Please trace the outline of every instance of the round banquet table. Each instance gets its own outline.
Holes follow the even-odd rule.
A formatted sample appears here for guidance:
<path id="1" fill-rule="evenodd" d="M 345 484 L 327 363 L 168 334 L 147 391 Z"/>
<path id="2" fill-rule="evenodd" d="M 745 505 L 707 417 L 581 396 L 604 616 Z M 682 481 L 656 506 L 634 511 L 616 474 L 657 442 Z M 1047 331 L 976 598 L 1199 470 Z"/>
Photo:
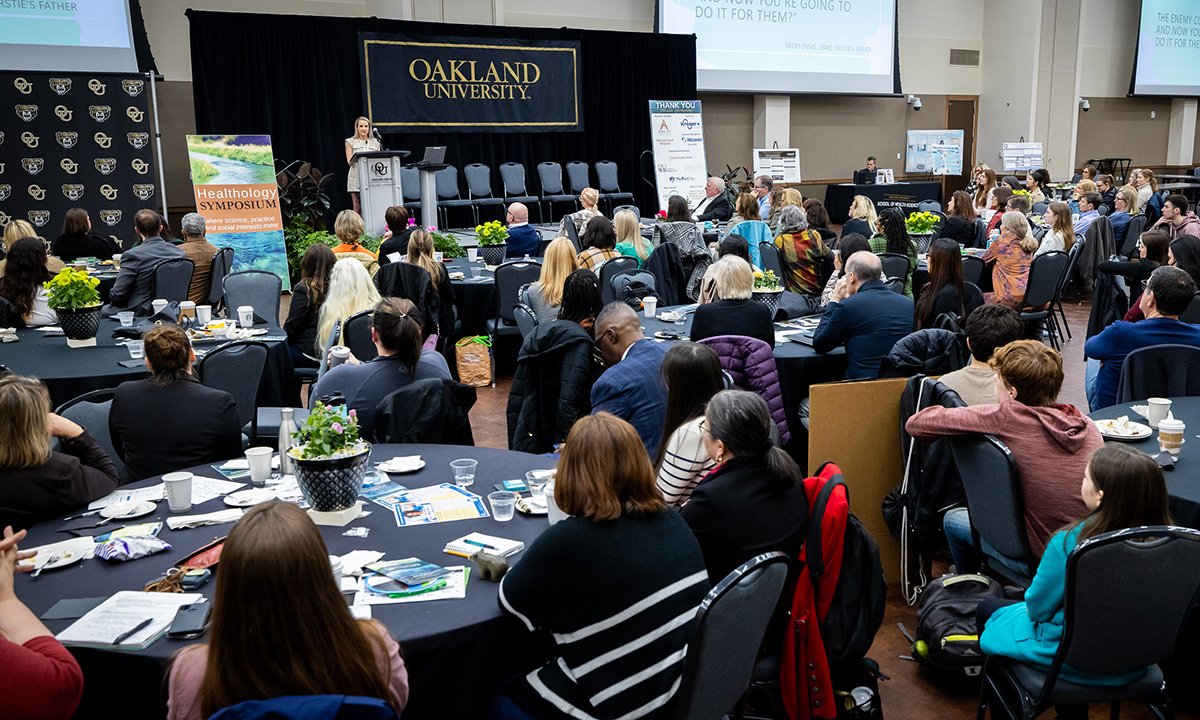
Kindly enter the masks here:
<path id="1" fill-rule="evenodd" d="M 404 718 L 482 718 L 492 698 L 505 680 L 553 657 L 547 640 L 532 638 L 518 620 L 503 613 L 498 602 L 498 585 L 471 575 L 465 599 L 392 604 L 371 606 L 374 618 L 384 624 L 401 645 L 409 672 L 410 698 Z M 527 517 L 518 512 L 512 521 L 501 524 L 490 517 L 399 528 L 385 507 L 363 501 L 369 516 L 356 519 L 346 527 L 320 527 L 329 554 L 340 555 L 356 550 L 383 551 L 387 560 L 413 556 L 444 565 L 471 564 L 466 560 L 442 552 L 448 541 L 475 531 L 530 543 L 548 526 L 545 516 Z M 71 648 L 85 673 L 84 702 L 77 717 L 112 717 L 117 707 L 124 718 L 162 718 L 165 714 L 165 676 L 170 658 L 187 644 L 207 641 L 207 635 L 191 642 L 161 638 L 140 653 Z M 32 578 L 27 573 L 16 576 L 16 594 L 39 616 L 62 598 L 107 596 L 121 590 L 139 590 L 184 557 L 231 530 L 231 524 L 172 531 L 165 524 L 159 536 L 173 546 L 171 550 L 134 561 L 113 564 L 94 558 Z M 420 453 L 427 466 L 414 473 L 388 475 L 393 482 L 412 488 L 453 482 L 449 461 L 464 457 L 480 460 L 472 491 L 484 497 L 501 480 L 524 477 L 526 470 L 553 467 L 553 461 L 545 457 L 487 448 L 434 445 L 374 445 L 372 461 Z M 57 519 L 35 525 L 21 546 L 29 548 L 70 538 L 55 531 L 62 523 Z M 186 514 L 204 514 L 228 508 L 219 498 L 192 507 Z M 135 523 L 165 520 L 170 514 L 164 500 L 155 514 L 128 522 Z M 343 533 L 352 526 L 369 528 L 369 537 L 347 537 Z M 47 620 L 46 625 L 57 634 L 74 620 Z M 220 572 L 199 591 L 211 600 Z M 207 477 L 222 478 L 210 465 L 190 469 Z M 139 487 L 160 483 L 158 476 L 126 487 Z M 514 565 L 523 556 L 520 552 L 508 559 Z M 101 526 L 97 535 L 116 526 Z"/>
<path id="2" fill-rule="evenodd" d="M 462 272 L 465 278 L 459 280 L 452 280 L 458 313 L 458 318 L 462 326 L 460 337 L 486 334 L 486 320 L 495 316 L 497 305 L 493 269 L 486 268 L 481 259 L 474 263 L 469 262 L 467 258 L 457 258 L 446 265 L 449 272 Z M 484 268 L 479 279 L 473 278 L 471 267 Z"/>

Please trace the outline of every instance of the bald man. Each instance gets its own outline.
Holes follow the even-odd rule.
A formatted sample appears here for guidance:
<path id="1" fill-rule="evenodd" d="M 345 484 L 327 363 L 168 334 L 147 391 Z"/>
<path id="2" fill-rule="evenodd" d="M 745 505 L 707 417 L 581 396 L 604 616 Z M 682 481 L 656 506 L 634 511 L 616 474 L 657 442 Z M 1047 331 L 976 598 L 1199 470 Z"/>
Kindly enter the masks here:
<path id="1" fill-rule="evenodd" d="M 542 238 L 540 232 L 528 222 L 529 218 L 528 208 L 522 203 L 511 203 L 507 210 L 507 224 L 509 236 L 507 242 L 506 256 L 520 258 L 526 255 L 535 256 Z"/>
<path id="2" fill-rule="evenodd" d="M 708 178 L 705 188 L 705 197 L 693 211 L 693 215 L 700 221 L 728 221 L 732 216 L 734 208 L 725 191 L 725 184 L 722 178 L 713 176 Z"/>
<path id="3" fill-rule="evenodd" d="M 651 458 L 656 457 L 662 438 L 666 399 L 665 389 L 661 380 L 660 367 L 668 345 L 645 338 L 639 317 L 631 307 L 621 302 L 614 302 L 605 306 L 594 321 L 595 343 L 608 367 L 591 389 L 592 412 L 607 411 L 628 422 L 637 430 Z"/>
<path id="4" fill-rule="evenodd" d="M 853 253 L 846 261 L 844 275 L 836 284 L 832 298 L 813 336 L 813 349 L 820 353 L 827 353 L 840 346 L 845 345 L 847 360 L 846 379 L 877 378 L 881 361 L 898 340 L 912 332 L 913 326 L 914 304 L 912 300 L 892 290 L 881 281 L 882 269 L 880 258 L 867 250 Z"/>

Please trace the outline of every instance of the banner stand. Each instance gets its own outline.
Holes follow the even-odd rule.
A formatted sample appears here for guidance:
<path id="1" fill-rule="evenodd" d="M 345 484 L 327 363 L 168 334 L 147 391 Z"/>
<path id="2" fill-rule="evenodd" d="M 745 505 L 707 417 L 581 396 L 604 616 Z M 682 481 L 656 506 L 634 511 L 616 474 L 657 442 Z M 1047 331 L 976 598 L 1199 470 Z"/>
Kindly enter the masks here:
<path id="1" fill-rule="evenodd" d="M 165 224 L 169 225 L 169 215 L 166 190 L 164 166 L 161 141 L 161 129 L 159 119 L 156 92 L 156 74 L 152 72 L 144 73 L 149 78 L 152 111 L 159 177 L 159 189 L 162 211 L 162 215 Z"/>

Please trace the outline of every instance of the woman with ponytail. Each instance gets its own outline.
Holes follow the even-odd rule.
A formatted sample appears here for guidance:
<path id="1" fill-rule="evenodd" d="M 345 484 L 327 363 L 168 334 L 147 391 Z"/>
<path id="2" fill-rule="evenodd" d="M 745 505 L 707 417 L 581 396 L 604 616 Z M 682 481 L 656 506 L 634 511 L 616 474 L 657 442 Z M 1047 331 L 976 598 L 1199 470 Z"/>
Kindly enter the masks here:
<path id="1" fill-rule="evenodd" d="M 715 584 L 742 563 L 763 552 L 782 551 L 790 558 L 796 557 L 807 533 L 808 507 L 800 469 L 790 456 L 771 441 L 773 422 L 766 402 L 758 394 L 740 390 L 724 390 L 709 399 L 700 428 L 704 445 L 717 467 L 694 488 L 690 501 L 680 511 L 699 542 L 711 582 Z"/>

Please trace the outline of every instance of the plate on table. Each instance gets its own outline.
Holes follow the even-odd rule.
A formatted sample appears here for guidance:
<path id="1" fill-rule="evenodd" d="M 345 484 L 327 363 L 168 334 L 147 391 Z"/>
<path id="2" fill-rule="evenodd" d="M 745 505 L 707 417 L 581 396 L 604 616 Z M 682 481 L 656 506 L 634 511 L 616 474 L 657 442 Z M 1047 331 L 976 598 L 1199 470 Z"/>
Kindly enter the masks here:
<path id="1" fill-rule="evenodd" d="M 72 565 L 82 560 L 84 556 L 82 554 L 68 550 L 57 551 L 59 557 L 51 562 L 48 562 L 43 565 L 38 563 L 35 555 L 34 562 L 34 568 L 42 571 L 58 569 Z M 47 556 L 56 554 L 54 551 L 49 551 Z"/>
<path id="2" fill-rule="evenodd" d="M 1154 433 L 1149 426 L 1139 423 L 1130 421 L 1127 416 L 1121 416 L 1115 419 L 1096 420 L 1095 423 L 1103 438 L 1121 441 L 1136 441 L 1148 438 Z"/>
<path id="3" fill-rule="evenodd" d="M 276 499 L 276 495 L 274 491 L 264 488 L 251 488 L 227 494 L 222 501 L 227 505 L 233 507 L 249 507 Z"/>
<path id="4" fill-rule="evenodd" d="M 515 503 L 515 507 L 524 514 L 531 515 L 547 515 L 548 511 L 544 495 L 539 497 L 519 497 Z"/>
<path id="5" fill-rule="evenodd" d="M 149 501 L 132 501 L 112 504 L 101 510 L 99 514 L 103 517 L 110 520 L 122 520 L 136 518 L 151 514 L 157 510 L 157 505 Z"/>
<path id="6" fill-rule="evenodd" d="M 415 472 L 425 467 L 426 462 L 419 457 L 400 457 L 376 464 L 376 468 L 381 471 L 390 474 L 405 474 Z"/>

